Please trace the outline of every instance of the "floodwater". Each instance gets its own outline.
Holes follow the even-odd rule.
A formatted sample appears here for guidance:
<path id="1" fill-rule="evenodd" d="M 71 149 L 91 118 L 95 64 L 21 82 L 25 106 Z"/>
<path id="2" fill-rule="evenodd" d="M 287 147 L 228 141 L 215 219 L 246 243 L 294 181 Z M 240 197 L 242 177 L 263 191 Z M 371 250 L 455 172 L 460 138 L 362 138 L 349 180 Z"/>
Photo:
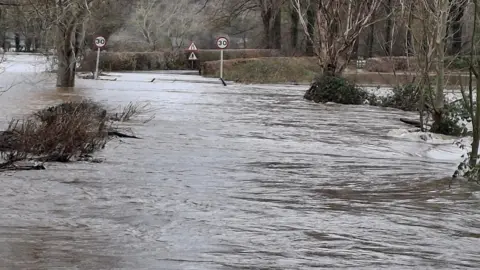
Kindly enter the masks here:
<path id="1" fill-rule="evenodd" d="M 11 117 L 65 100 L 89 98 L 104 102 L 113 108 L 131 101 L 149 101 L 157 117 L 148 123 L 134 122 L 130 125 L 143 140 L 113 140 L 99 156 L 106 159 L 103 163 L 48 164 L 46 171 L 20 171 L 0 174 L 0 269 L 164 269 L 168 270 L 265 269 L 478 269 L 480 262 L 480 189 L 472 185 L 454 183 L 449 189 L 448 180 L 456 166 L 460 153 L 450 141 L 425 142 L 406 136 L 393 136 L 403 126 L 398 120 L 405 112 L 362 106 L 321 105 L 302 101 L 303 87 L 222 85 L 217 80 L 205 79 L 192 75 L 162 74 L 123 75 L 116 81 L 79 80 L 74 90 L 55 89 L 49 75 L 2 74 L 3 82 L 27 78 L 0 97 L 0 108 L 3 124 Z"/>

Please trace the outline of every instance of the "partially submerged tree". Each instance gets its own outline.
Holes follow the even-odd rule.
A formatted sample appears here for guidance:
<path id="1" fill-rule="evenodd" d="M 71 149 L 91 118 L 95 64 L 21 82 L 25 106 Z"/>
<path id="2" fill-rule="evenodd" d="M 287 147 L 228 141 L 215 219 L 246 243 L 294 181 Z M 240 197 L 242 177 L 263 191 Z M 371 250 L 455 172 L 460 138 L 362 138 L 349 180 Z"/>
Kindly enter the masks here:
<path id="1" fill-rule="evenodd" d="M 56 48 L 58 65 L 57 76 L 57 87 L 73 87 L 75 84 L 75 75 L 77 64 L 77 58 L 82 48 L 85 35 L 85 24 L 90 13 L 90 9 L 94 2 L 99 0 L 79 0 L 63 1 L 61 0 L 56 2 L 54 7 L 56 16 L 55 25 L 57 32 L 55 40 L 56 40 Z"/>
<path id="2" fill-rule="evenodd" d="M 380 0 L 366 0 L 362 1 L 346 0 L 317 0 L 315 7 L 315 27 L 317 36 L 316 40 L 310 35 L 309 24 L 305 21 L 304 16 L 305 12 L 301 0 L 291 0 L 294 7 L 300 15 L 300 20 L 307 38 L 311 40 L 314 50 L 324 74 L 336 76 L 341 74 L 345 69 L 350 61 L 353 51 L 355 43 L 362 30 L 371 24 L 373 14 L 382 1 Z"/>
<path id="3" fill-rule="evenodd" d="M 447 79 L 446 68 L 448 64 L 446 52 L 447 50 L 447 41 L 453 35 L 447 31 L 449 26 L 460 19 L 449 15 L 456 6 L 461 5 L 464 0 L 424 0 L 412 2 L 411 0 L 400 0 L 400 4 L 404 7 L 403 12 L 408 13 L 409 20 L 407 33 L 411 39 L 407 39 L 409 47 L 407 53 L 411 53 L 415 58 L 419 78 L 417 82 L 422 98 L 428 96 L 430 100 L 429 104 L 420 104 L 419 110 L 424 111 L 428 106 L 434 122 L 431 131 L 438 132 L 443 128 L 445 117 L 445 98 L 444 93 Z M 436 76 L 433 81 L 431 75 L 432 70 Z M 461 26 L 456 25 L 455 28 L 461 28 Z M 421 115 L 421 121 L 423 124 L 423 118 Z M 414 7 L 411 5 L 415 3 Z"/>
<path id="4" fill-rule="evenodd" d="M 479 39 L 478 35 L 480 10 L 480 0 L 473 0 L 473 26 L 471 30 L 471 36 L 469 62 L 469 79 L 468 92 L 462 87 L 463 106 L 467 109 L 469 120 L 471 121 L 473 130 L 472 137 L 471 151 L 469 151 L 468 156 L 459 166 L 459 170 L 454 173 L 455 178 L 462 170 L 470 180 L 480 181 L 479 153 L 480 143 L 480 92 L 479 94 L 480 86 L 480 61 L 477 56 L 479 51 L 478 44 Z"/>

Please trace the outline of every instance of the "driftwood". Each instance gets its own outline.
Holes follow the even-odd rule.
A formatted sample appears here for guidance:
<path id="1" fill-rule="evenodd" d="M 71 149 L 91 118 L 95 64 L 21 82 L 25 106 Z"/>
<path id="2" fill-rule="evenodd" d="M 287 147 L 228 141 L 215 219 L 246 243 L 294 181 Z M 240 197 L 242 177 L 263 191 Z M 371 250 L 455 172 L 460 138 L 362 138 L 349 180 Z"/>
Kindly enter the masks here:
<path id="1" fill-rule="evenodd" d="M 422 127 L 420 121 L 411 119 L 404 118 L 400 118 L 400 121 L 407 124 L 414 126 L 418 128 L 421 128 Z"/>
<path id="2" fill-rule="evenodd" d="M 6 163 L 0 164 L 0 171 L 13 171 L 18 170 L 16 171 L 27 170 L 44 170 L 46 169 L 43 163 L 36 163 L 36 162 L 32 164 L 25 163 L 21 164 L 16 164 L 12 162 L 8 162 Z"/>
<path id="3" fill-rule="evenodd" d="M 129 135 L 124 133 L 118 132 L 120 131 L 110 130 L 112 131 L 108 131 L 108 135 L 111 136 L 116 136 L 122 138 L 127 138 L 140 139 L 142 139 L 138 137 L 133 135 Z"/>

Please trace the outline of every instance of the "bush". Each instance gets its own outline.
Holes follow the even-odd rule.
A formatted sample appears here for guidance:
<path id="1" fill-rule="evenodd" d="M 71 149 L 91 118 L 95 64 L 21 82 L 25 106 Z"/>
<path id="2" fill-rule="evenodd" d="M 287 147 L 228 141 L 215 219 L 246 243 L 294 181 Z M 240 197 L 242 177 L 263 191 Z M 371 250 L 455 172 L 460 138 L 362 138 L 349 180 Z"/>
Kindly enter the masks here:
<path id="1" fill-rule="evenodd" d="M 367 101 L 374 103 L 375 96 L 362 89 L 357 87 L 352 83 L 342 77 L 330 76 L 320 76 L 315 79 L 310 88 L 305 94 L 304 98 L 318 103 L 333 102 L 343 104 L 363 104 Z"/>
<path id="2" fill-rule="evenodd" d="M 450 103 L 445 103 L 442 120 L 438 123 L 433 123 L 430 132 L 454 136 L 465 136 L 468 134 L 468 130 L 466 126 L 466 122 L 471 122 L 469 114 L 465 107 L 458 101 Z"/>
<path id="3" fill-rule="evenodd" d="M 407 85 L 397 86 L 393 88 L 393 94 L 386 97 L 381 98 L 381 106 L 395 108 L 407 111 L 418 111 L 421 97 L 421 90 L 418 85 L 412 84 L 405 84 Z M 431 90 L 427 90 L 423 93 L 425 93 L 425 101 L 429 103 L 430 97 L 429 92 Z"/>
<path id="4" fill-rule="evenodd" d="M 270 57 L 280 57 L 281 55 L 280 50 L 262 49 L 228 49 L 224 51 L 224 60 L 239 59 L 261 58 Z M 201 63 L 211 61 L 220 61 L 220 50 L 200 50 L 196 54 L 200 62 Z"/>
<path id="5" fill-rule="evenodd" d="M 180 70 L 185 69 L 190 66 L 188 59 L 189 53 L 179 50 L 175 51 L 165 50 L 166 51 L 144 52 L 102 52 L 100 56 L 100 64 L 99 69 L 106 71 L 125 71 L 148 70 Z M 280 55 L 279 50 L 248 49 L 240 50 L 224 50 L 224 60 L 235 59 L 239 59 L 263 57 L 271 57 Z M 97 51 L 88 52 L 82 61 L 81 60 L 79 71 L 94 71 L 96 64 Z M 220 58 L 220 50 L 201 50 L 196 53 L 199 63 L 210 61 L 218 61 Z"/>
<path id="6" fill-rule="evenodd" d="M 365 65 L 364 70 L 371 72 L 382 72 L 389 73 L 395 71 L 409 71 L 417 69 L 417 60 L 412 57 L 375 57 L 373 58 L 367 58 Z"/>
<path id="7" fill-rule="evenodd" d="M 446 57 L 445 61 L 444 61 L 446 68 L 450 70 L 461 71 L 468 71 L 470 66 L 470 56 L 463 55 L 461 56 L 452 56 Z M 479 57 L 478 56 L 474 56 L 474 60 L 473 58 L 474 63 L 478 61 Z"/>
<path id="8" fill-rule="evenodd" d="M 90 154 L 104 147 L 108 139 L 108 128 L 106 115 L 106 111 L 98 104 L 88 101 L 76 103 L 65 103 L 42 110 L 37 112 L 23 120 L 12 120 L 7 130 L 3 132 L 0 142 L 1 155 L 6 164 L 29 158 L 34 158 L 43 161 L 55 161 L 66 162 L 73 158 Z"/>
<path id="9" fill-rule="evenodd" d="M 183 52 L 175 51 L 165 51 L 161 52 L 101 52 L 100 59 L 99 69 L 106 71 L 125 71 L 148 70 L 172 70 L 185 69 L 187 66 L 187 58 Z M 88 71 L 92 72 L 95 70 L 97 53 L 92 51 L 85 56 L 80 65 L 79 71 Z"/>

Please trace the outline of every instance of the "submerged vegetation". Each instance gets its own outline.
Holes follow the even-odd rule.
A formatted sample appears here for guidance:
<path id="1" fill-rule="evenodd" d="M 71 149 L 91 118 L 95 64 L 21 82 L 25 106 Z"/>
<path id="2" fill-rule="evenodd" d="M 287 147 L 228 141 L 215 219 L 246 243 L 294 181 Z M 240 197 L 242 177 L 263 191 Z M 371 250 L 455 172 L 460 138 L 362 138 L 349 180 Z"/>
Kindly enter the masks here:
<path id="1" fill-rule="evenodd" d="M 37 165 L 17 167 L 16 163 L 20 161 L 53 162 L 68 162 L 74 160 L 84 160 L 96 152 L 104 148 L 107 143 L 114 136 L 130 138 L 138 138 L 131 134 L 125 134 L 126 131 L 114 126 L 115 121 L 127 121 L 140 114 L 147 112 L 151 112 L 146 105 L 130 103 L 120 113 L 109 114 L 101 104 L 88 100 L 83 101 L 63 103 L 33 113 L 22 119 L 12 119 L 7 129 L 0 134 L 0 157 L 2 161 L 0 165 L 0 170 L 23 169 L 41 169 L 45 167 Z"/>

